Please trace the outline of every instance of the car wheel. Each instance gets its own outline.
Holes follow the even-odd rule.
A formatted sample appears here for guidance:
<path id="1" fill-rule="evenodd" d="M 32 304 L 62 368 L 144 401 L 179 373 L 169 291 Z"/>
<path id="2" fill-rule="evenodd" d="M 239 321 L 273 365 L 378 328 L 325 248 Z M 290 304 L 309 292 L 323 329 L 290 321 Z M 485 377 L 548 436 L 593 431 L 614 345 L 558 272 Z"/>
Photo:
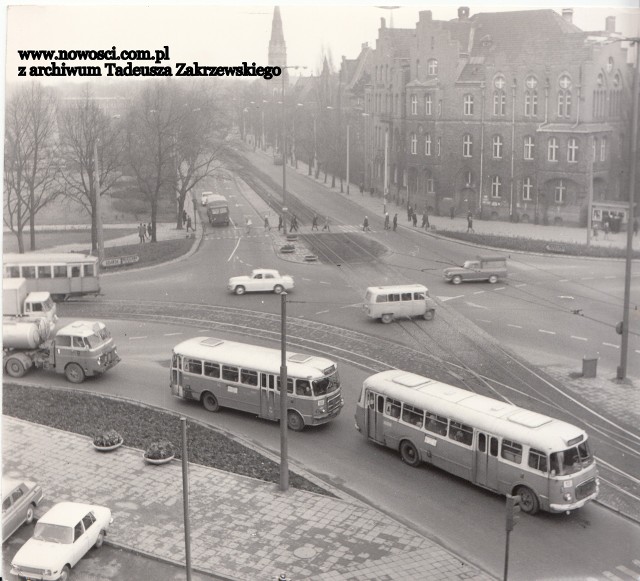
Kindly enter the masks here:
<path id="1" fill-rule="evenodd" d="M 67 565 L 65 565 L 61 572 L 60 577 L 59 575 L 58 581 L 68 581 L 70 574 L 70 567 Z"/>
<path id="2" fill-rule="evenodd" d="M 105 531 L 100 531 L 95 543 L 95 548 L 101 548 L 104 542 L 105 535 Z"/>
<path id="3" fill-rule="evenodd" d="M 494 284 L 498 281 L 498 277 L 495 275 L 491 275 L 488 280 L 489 283 Z"/>
<path id="4" fill-rule="evenodd" d="M 215 412 L 219 411 L 219 404 L 217 399 L 211 392 L 206 392 L 202 395 L 202 399 L 201 399 L 203 407 L 208 411 Z"/>
<path id="5" fill-rule="evenodd" d="M 33 505 L 30 505 L 27 510 L 25 517 L 25 521 L 23 522 L 28 525 L 32 523 L 34 519 L 34 510 Z"/>
<path id="6" fill-rule="evenodd" d="M 391 314 L 386 313 L 381 316 L 381 319 L 384 324 L 388 324 L 392 322 L 393 320 L 393 315 Z"/>
<path id="7" fill-rule="evenodd" d="M 288 428 L 294 431 L 299 432 L 303 430 L 305 425 L 303 419 L 300 414 L 294 411 L 288 411 L 287 416 L 287 422 Z"/>
<path id="8" fill-rule="evenodd" d="M 431 310 L 428 310 L 424 313 L 423 318 L 428 321 L 430 321 L 434 319 L 435 315 L 435 310 L 429 309 Z"/>
<path id="9" fill-rule="evenodd" d="M 243 295 L 245 292 L 245 287 L 243 286 L 237 286 L 235 289 L 235 294 L 238 295 Z"/>
<path id="10" fill-rule="evenodd" d="M 83 382 L 85 378 L 85 374 L 82 368 L 79 364 L 73 363 L 69 363 L 65 368 L 65 375 L 68 381 L 72 383 L 78 384 Z"/>
<path id="11" fill-rule="evenodd" d="M 19 359 L 15 358 L 10 358 L 5 365 L 5 369 L 8 375 L 12 377 L 21 377 L 27 372 L 23 364 Z"/>
<path id="12" fill-rule="evenodd" d="M 522 511 L 528 514 L 533 515 L 537 513 L 539 509 L 539 501 L 535 493 L 529 488 L 525 486 L 521 486 L 516 489 L 516 494 L 521 497 L 520 506 Z"/>
<path id="13" fill-rule="evenodd" d="M 400 446 L 400 451 L 401 457 L 403 462 L 410 466 L 415 467 L 420 463 L 420 459 L 418 451 L 414 445 L 414 444 L 407 440 L 404 440 Z"/>
<path id="14" fill-rule="evenodd" d="M 284 289 L 282 285 L 276 285 L 273 290 L 274 293 L 276 294 L 280 294 L 282 293 Z"/>
<path id="15" fill-rule="evenodd" d="M 461 276 L 458 275 L 453 277 L 451 282 L 455 285 L 461 284 L 462 280 Z"/>

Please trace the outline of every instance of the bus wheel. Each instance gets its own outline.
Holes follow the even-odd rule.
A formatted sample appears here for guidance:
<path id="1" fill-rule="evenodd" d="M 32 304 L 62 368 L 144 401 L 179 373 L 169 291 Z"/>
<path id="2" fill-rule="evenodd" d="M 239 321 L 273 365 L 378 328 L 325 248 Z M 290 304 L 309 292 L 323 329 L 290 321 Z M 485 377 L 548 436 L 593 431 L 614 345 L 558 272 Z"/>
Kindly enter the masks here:
<path id="1" fill-rule="evenodd" d="M 294 431 L 299 432 L 303 430 L 305 426 L 303 418 L 297 412 L 289 410 L 287 414 L 287 422 L 288 428 Z"/>
<path id="2" fill-rule="evenodd" d="M 235 294 L 238 295 L 243 295 L 245 292 L 245 287 L 243 286 L 237 286 L 235 289 Z"/>
<path id="3" fill-rule="evenodd" d="M 219 404 L 216 397 L 210 392 L 205 392 L 202 396 L 201 400 L 203 406 L 206 410 L 211 412 L 215 412 L 219 411 Z"/>
<path id="4" fill-rule="evenodd" d="M 497 283 L 498 279 L 499 278 L 495 275 L 491 275 L 488 280 L 488 281 L 490 284 L 494 284 Z"/>
<path id="5" fill-rule="evenodd" d="M 9 376 L 14 377 L 21 377 L 27 372 L 23 364 L 19 359 L 15 358 L 10 358 L 7 362 L 5 366 L 6 371 Z"/>
<path id="6" fill-rule="evenodd" d="M 412 467 L 416 467 L 420 462 L 418 451 L 414 445 L 408 440 L 404 440 L 400 446 L 400 452 L 402 460 L 407 464 Z"/>
<path id="7" fill-rule="evenodd" d="M 388 313 L 386 313 L 381 316 L 381 319 L 384 324 L 388 324 L 392 322 L 393 318 L 393 315 Z"/>
<path id="8" fill-rule="evenodd" d="M 65 368 L 65 375 L 68 381 L 78 384 L 83 382 L 85 378 L 85 374 L 81 366 L 75 363 L 69 363 Z"/>
<path id="9" fill-rule="evenodd" d="M 515 494 L 521 496 L 520 506 L 523 512 L 527 513 L 532 515 L 537 513 L 539 509 L 539 501 L 535 493 L 529 488 L 525 486 L 520 486 L 516 488 Z"/>
<path id="10" fill-rule="evenodd" d="M 423 318 L 428 321 L 430 321 L 434 319 L 435 315 L 435 310 L 431 310 L 428 310 L 424 313 Z"/>

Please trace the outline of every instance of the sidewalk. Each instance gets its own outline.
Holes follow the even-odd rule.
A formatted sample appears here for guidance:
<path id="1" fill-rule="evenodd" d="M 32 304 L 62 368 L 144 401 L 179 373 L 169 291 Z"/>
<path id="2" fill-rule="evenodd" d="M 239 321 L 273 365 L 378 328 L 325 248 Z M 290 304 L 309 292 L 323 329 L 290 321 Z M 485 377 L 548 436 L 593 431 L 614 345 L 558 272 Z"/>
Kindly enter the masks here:
<path id="1" fill-rule="evenodd" d="M 264 581 L 275 580 L 283 571 L 292 580 L 328 581 L 349 580 L 385 581 L 407 579 L 463 579 L 488 580 L 492 578 L 430 540 L 372 508 L 337 491 L 338 499 L 292 489 L 283 493 L 273 484 L 197 465 L 191 464 L 189 470 L 190 496 L 191 553 L 193 570 L 230 580 Z M 36 517 L 40 516 L 55 503 L 65 500 L 100 504 L 110 507 L 115 518 L 106 541 L 112 544 L 156 558 L 180 564 L 184 563 L 183 511 L 181 461 L 162 466 L 144 465 L 141 451 L 124 446 L 112 453 L 98 453 L 92 447 L 90 438 L 3 416 L 3 442 L 4 474 L 8 476 L 27 476 L 43 486 L 46 501 L 36 509 Z M 296 472 L 305 474 L 298 466 Z"/>

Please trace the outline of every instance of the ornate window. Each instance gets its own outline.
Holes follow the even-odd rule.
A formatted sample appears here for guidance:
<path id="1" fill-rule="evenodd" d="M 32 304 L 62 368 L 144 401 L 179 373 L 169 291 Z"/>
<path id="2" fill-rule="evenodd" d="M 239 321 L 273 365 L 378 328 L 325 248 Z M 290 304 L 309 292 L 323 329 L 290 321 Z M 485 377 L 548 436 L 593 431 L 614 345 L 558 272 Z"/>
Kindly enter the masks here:
<path id="1" fill-rule="evenodd" d="M 491 183 L 491 198 L 501 198 L 501 184 L 502 186 L 501 180 L 499 176 L 492 176 Z"/>
<path id="2" fill-rule="evenodd" d="M 494 116 L 504 116 L 506 113 L 506 93 L 504 89 L 506 85 L 505 77 L 499 74 L 494 80 L 493 109 Z"/>
<path id="3" fill-rule="evenodd" d="M 548 161 L 558 161 L 557 152 L 558 154 L 558 147 L 557 138 L 551 137 L 548 141 Z"/>
<path id="4" fill-rule="evenodd" d="M 525 136 L 524 141 L 524 160 L 534 160 L 534 150 L 535 144 L 533 136 Z"/>
<path id="5" fill-rule="evenodd" d="M 525 177 L 523 181 L 522 188 L 522 201 L 532 201 L 533 182 L 531 177 Z"/>
<path id="6" fill-rule="evenodd" d="M 471 158 L 472 156 L 472 144 L 473 146 L 472 138 L 470 134 L 465 134 L 463 137 L 463 157 L 467 158 Z"/>
<path id="7" fill-rule="evenodd" d="M 501 136 L 497 135 L 493 137 L 493 145 L 492 150 L 494 159 L 501 159 L 502 157 L 503 144 L 503 140 Z"/>
<path id="8" fill-rule="evenodd" d="M 467 95 L 464 95 L 464 99 L 463 114 L 467 116 L 469 116 L 473 115 L 474 111 L 474 102 L 473 95 L 469 94 L 465 94 Z"/>
<path id="9" fill-rule="evenodd" d="M 558 117 L 565 118 L 571 118 L 572 102 L 572 94 L 571 90 L 572 84 L 570 77 L 565 74 L 560 77 L 559 82 L 557 110 Z"/>
<path id="10" fill-rule="evenodd" d="M 530 75 L 525 82 L 525 86 L 524 113 L 526 117 L 537 117 L 538 113 L 538 108 L 537 79 Z"/>

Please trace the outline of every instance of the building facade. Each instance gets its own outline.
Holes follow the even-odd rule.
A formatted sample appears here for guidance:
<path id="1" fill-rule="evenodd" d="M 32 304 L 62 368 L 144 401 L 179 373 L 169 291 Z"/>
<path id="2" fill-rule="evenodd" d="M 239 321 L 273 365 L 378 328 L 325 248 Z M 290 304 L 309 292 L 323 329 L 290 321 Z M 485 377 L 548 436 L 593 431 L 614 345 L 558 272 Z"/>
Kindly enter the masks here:
<path id="1" fill-rule="evenodd" d="M 584 32 L 572 23 L 572 11 L 534 10 L 470 15 L 467 7 L 460 7 L 457 20 L 434 21 L 430 11 L 422 11 L 415 29 L 388 29 L 383 21 L 372 57 L 372 81 L 364 90 L 370 144 L 367 164 L 380 191 L 415 207 L 442 214 L 471 212 L 478 217 L 532 222 L 586 224 L 589 207 L 606 208 L 610 201 L 611 213 L 626 214 L 628 195 L 628 157 L 630 134 L 632 68 L 615 32 L 615 19 L 608 17 L 604 31 Z"/>

